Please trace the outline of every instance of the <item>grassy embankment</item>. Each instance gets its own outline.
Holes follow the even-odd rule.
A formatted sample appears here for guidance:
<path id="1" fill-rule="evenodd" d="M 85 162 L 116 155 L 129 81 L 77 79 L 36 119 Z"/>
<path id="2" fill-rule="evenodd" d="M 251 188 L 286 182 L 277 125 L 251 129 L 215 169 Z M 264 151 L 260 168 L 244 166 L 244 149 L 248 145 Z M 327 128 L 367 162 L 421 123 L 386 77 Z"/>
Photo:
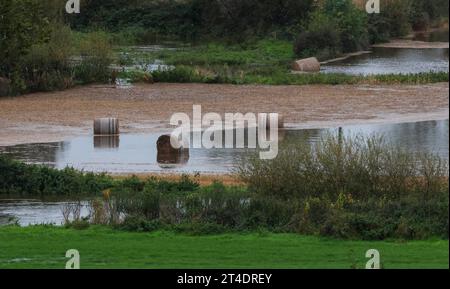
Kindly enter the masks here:
<path id="1" fill-rule="evenodd" d="M 102 227 L 92 227 L 86 230 L 79 231 L 71 229 L 39 226 L 26 228 L 14 227 L 0 227 L 0 268 L 64 268 L 66 263 L 65 252 L 69 249 L 78 249 L 81 256 L 81 268 L 259 268 L 364 268 L 366 262 L 365 253 L 368 249 L 379 249 L 381 256 L 381 261 L 385 269 L 400 268 L 449 268 L 448 240 L 437 240 L 402 242 L 341 241 L 315 237 L 300 236 L 293 234 L 227 234 L 207 236 L 192 236 L 162 231 L 150 233 L 140 233 L 124 232 Z"/>

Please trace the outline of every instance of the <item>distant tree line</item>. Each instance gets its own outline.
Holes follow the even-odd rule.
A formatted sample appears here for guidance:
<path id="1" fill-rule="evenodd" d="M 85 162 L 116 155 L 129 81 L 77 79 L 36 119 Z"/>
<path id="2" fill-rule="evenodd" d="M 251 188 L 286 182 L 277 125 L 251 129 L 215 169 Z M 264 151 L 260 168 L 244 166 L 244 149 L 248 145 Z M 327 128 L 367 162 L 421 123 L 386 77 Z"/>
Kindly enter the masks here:
<path id="1" fill-rule="evenodd" d="M 129 27 L 138 27 L 147 29 L 163 35 L 171 35 L 186 39 L 195 39 L 200 37 L 244 39 L 249 36 L 262 35 L 269 32 L 282 31 L 286 32 L 286 28 L 297 26 L 306 21 L 309 14 L 313 9 L 315 0 L 187 0 L 183 1 L 171 0 L 109 0 L 105 1 L 97 0 L 82 0 L 82 14 L 73 16 L 69 19 L 74 28 L 81 29 L 101 28 L 116 31 Z"/>
<path id="2" fill-rule="evenodd" d="M 137 27 L 147 29 L 165 35 L 177 36 L 186 39 L 209 38 L 230 38 L 239 41 L 249 37 L 264 36 L 270 33 L 277 33 L 281 36 L 294 36 L 307 28 L 311 19 L 311 14 L 325 6 L 334 6 L 334 12 L 348 12 L 348 5 L 356 6 L 352 0 L 233 0 L 81 0 L 82 13 L 68 18 L 73 27 L 77 29 L 92 29 L 99 28 L 116 31 L 129 27 Z M 388 25 L 400 26 L 400 30 L 406 27 L 429 25 L 431 21 L 444 17 L 448 17 L 448 0 L 382 0 L 382 14 L 372 18 L 378 18 L 370 22 L 371 25 L 385 24 L 381 30 L 392 30 Z M 390 31 L 379 31 L 388 35 Z"/>

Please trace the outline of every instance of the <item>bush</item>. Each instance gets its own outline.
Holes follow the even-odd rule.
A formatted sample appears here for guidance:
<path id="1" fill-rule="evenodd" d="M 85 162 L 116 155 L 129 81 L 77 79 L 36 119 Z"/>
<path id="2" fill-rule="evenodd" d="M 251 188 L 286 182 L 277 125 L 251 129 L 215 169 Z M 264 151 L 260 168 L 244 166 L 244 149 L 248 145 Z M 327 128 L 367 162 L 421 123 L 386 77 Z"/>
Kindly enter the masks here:
<path id="1" fill-rule="evenodd" d="M 90 223 L 86 220 L 75 220 L 75 221 L 68 223 L 64 226 L 67 228 L 71 228 L 77 230 L 85 230 L 89 228 L 90 227 Z"/>
<path id="2" fill-rule="evenodd" d="M 409 33 L 411 29 L 410 16 L 412 12 L 418 13 L 418 11 L 413 10 L 411 6 L 412 1 L 406 0 L 397 0 L 395 1 L 387 1 L 382 5 L 384 6 L 379 15 L 370 15 L 368 24 L 370 33 L 370 39 L 372 43 L 386 41 L 390 38 L 401 37 Z"/>
<path id="3" fill-rule="evenodd" d="M 73 86 L 73 81 L 74 73 L 69 60 L 72 54 L 72 41 L 70 28 L 64 26 L 60 26 L 52 29 L 49 41 L 43 44 L 32 45 L 30 52 L 23 58 L 21 65 L 21 74 L 24 80 L 25 91 L 49 91 L 66 89 Z"/>
<path id="4" fill-rule="evenodd" d="M 237 172 L 243 181 L 248 184 L 250 190 L 260 195 L 277 197 L 287 199 L 326 196 L 334 201 L 341 193 L 350 194 L 357 199 L 368 199 L 375 196 L 381 198 L 396 199 L 413 194 L 421 194 L 421 197 L 439 195 L 445 186 L 444 178 L 448 175 L 448 162 L 436 156 L 420 154 L 413 154 L 400 148 L 391 146 L 379 136 L 365 137 L 360 136 L 344 137 L 337 135 L 327 135 L 312 146 L 305 141 L 293 144 L 288 144 L 280 150 L 277 158 L 273 160 L 261 160 L 255 155 L 244 158 L 238 164 Z"/>
<path id="5" fill-rule="evenodd" d="M 103 32 L 93 32 L 86 35 L 78 44 L 79 48 L 78 48 L 82 58 L 81 62 L 75 68 L 75 78 L 83 83 L 102 82 L 102 83 L 110 81 L 111 76 L 111 71 L 109 67 L 112 62 L 112 53 L 110 41 L 108 35 Z"/>
<path id="6" fill-rule="evenodd" d="M 147 220 L 146 218 L 135 216 L 129 216 L 125 218 L 125 219 L 122 224 L 115 226 L 118 228 L 122 230 L 128 231 L 139 232 L 150 232 L 155 231 L 161 228 L 161 224 L 159 220 Z"/>
<path id="7" fill-rule="evenodd" d="M 21 92 L 26 89 L 25 78 L 21 75 L 22 69 L 22 60 L 24 56 L 28 54 L 32 46 L 45 43 L 49 36 L 51 29 L 49 18 L 50 14 L 47 8 L 48 1 L 30 0 L 12 0 L 8 1 L 2 1 L 2 6 L 0 10 L 0 34 L 2 39 L 0 42 L 0 76 L 11 80 L 12 93 L 16 94 Z"/>
<path id="8" fill-rule="evenodd" d="M 315 14 L 309 26 L 307 31 L 303 32 L 298 36 L 294 45 L 294 51 L 297 56 L 304 58 L 314 56 L 321 60 L 332 58 L 340 54 L 342 50 L 341 41 L 341 35 L 336 22 L 328 16 L 321 14 Z"/>
<path id="9" fill-rule="evenodd" d="M 67 168 L 60 170 L 49 168 L 45 166 L 35 165 L 28 165 L 14 161 L 4 156 L 0 156 L 0 195 L 21 195 L 25 196 L 54 195 L 64 195 L 68 196 L 87 195 L 100 195 L 102 191 L 112 186 L 113 182 L 111 178 L 103 174 L 83 173 L 71 168 Z"/>
<path id="10" fill-rule="evenodd" d="M 327 59 L 335 57 L 342 53 L 352 52 L 364 49 L 369 45 L 367 26 L 367 19 L 366 14 L 355 6 L 351 0 L 326 0 L 321 8 L 313 14 L 306 30 L 300 34 L 297 38 L 294 50 L 297 56 L 304 57 L 315 56 L 320 59 Z"/>
<path id="11" fill-rule="evenodd" d="M 191 194 L 185 199 L 186 218 L 189 220 L 197 220 L 208 223 L 214 223 L 228 227 L 236 227 L 240 222 L 242 218 L 242 214 L 245 209 L 245 203 L 241 203 L 246 199 L 242 192 L 233 188 L 227 188 L 222 184 L 217 182 L 209 186 L 204 188 L 197 192 Z"/>
<path id="12" fill-rule="evenodd" d="M 197 222 L 193 221 L 193 222 L 179 224 L 177 225 L 171 226 L 171 229 L 178 233 L 185 233 L 193 235 L 214 235 L 226 233 L 226 232 L 230 231 L 230 229 L 220 224 L 214 223 L 209 223 Z"/>

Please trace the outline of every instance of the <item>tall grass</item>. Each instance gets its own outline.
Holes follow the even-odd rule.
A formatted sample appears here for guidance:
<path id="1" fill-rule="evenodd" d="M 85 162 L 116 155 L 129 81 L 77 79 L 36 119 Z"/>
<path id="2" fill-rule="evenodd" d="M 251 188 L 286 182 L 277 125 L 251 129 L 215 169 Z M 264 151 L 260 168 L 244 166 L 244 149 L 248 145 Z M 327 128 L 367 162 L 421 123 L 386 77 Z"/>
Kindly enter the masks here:
<path id="1" fill-rule="evenodd" d="M 348 85 L 365 84 L 424 84 L 446 82 L 450 81 L 448 72 L 432 72 L 413 74 L 396 74 L 378 75 L 358 76 L 339 73 L 292 74 L 283 69 L 279 69 L 271 67 L 254 69 L 250 69 L 243 67 L 231 67 L 224 65 L 225 66 L 205 67 L 199 67 L 179 66 L 170 70 L 152 72 L 152 76 L 155 82 L 182 83 L 211 83 L 234 84 L 250 84 L 273 85 L 311 85 L 316 84 L 331 85 L 350 84 Z"/>
<path id="2" fill-rule="evenodd" d="M 75 66 L 75 79 L 80 82 L 86 84 L 84 83 L 100 82 L 104 83 L 109 81 L 111 77 L 111 72 L 109 67 L 112 62 L 112 49 L 109 37 L 105 32 L 92 32 L 77 40 L 77 52 L 81 58 L 81 62 Z"/>

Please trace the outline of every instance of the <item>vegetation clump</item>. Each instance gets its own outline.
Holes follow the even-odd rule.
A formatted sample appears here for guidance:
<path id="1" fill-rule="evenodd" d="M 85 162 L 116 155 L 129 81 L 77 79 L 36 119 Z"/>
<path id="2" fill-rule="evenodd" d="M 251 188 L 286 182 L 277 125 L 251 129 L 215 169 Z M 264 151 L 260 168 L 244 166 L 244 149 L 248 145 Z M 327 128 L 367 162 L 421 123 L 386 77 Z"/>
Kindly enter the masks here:
<path id="1" fill-rule="evenodd" d="M 349 239 L 381 240 L 394 238 L 401 239 L 426 239 L 432 237 L 448 238 L 449 203 L 448 174 L 448 162 L 436 156 L 427 154 L 414 154 L 389 145 L 378 137 L 343 137 L 328 135 L 314 145 L 304 142 L 289 144 L 281 149 L 277 158 L 269 161 L 250 155 L 239 162 L 236 171 L 245 186 L 225 186 L 218 181 L 208 186 L 200 186 L 195 178 L 186 175 L 176 182 L 157 178 L 141 179 L 134 177 L 118 180 L 102 175 L 78 172 L 72 169 L 56 170 L 41 166 L 25 165 L 0 156 L 0 194 L 5 195 L 47 196 L 52 195 L 69 196 L 76 199 L 88 198 L 89 217 L 84 219 L 79 216 L 80 203 L 70 204 L 65 212 L 67 226 L 82 229 L 91 224 L 111 226 L 120 230 L 145 232 L 163 229 L 193 234 L 213 234 L 225 232 L 242 232 L 253 231 L 286 232 Z"/>

